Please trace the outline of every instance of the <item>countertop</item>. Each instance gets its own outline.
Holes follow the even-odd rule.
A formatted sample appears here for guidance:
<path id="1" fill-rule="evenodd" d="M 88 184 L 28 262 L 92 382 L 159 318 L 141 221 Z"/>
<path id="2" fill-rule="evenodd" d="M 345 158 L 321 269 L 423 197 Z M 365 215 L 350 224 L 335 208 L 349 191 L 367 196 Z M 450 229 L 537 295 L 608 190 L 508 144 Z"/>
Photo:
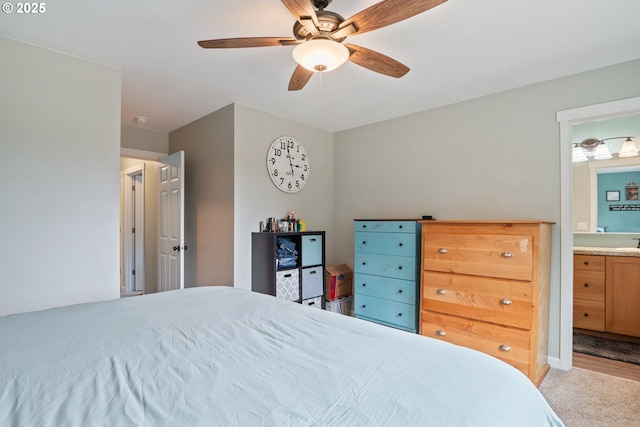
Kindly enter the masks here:
<path id="1" fill-rule="evenodd" d="M 574 255 L 596 255 L 617 256 L 640 257 L 640 248 L 618 248 L 596 247 L 574 247 L 573 250 Z"/>

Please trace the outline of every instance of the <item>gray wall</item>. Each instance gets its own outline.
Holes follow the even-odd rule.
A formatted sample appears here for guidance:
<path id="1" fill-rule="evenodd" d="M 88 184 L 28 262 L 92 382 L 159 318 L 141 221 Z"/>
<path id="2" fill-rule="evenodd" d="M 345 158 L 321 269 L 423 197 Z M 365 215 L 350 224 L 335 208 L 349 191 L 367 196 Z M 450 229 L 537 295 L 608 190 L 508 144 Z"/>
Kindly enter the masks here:
<path id="1" fill-rule="evenodd" d="M 183 149 L 185 153 L 185 243 L 189 248 L 185 253 L 185 286 L 233 285 L 233 268 L 234 238 L 233 234 L 234 218 L 234 107 L 230 105 L 206 116 L 169 134 L 169 152 L 173 153 Z"/>
<path id="2" fill-rule="evenodd" d="M 413 217 L 430 214 L 439 219 L 539 219 L 560 222 L 560 175 L 559 126 L 556 120 L 556 111 L 640 95 L 640 60 L 534 85 L 524 87 L 342 132 L 335 134 L 334 156 L 335 256 L 353 266 L 353 219 L 360 217 L 376 218 Z M 559 311 L 560 289 L 559 256 L 559 230 L 556 224 L 553 235 L 550 335 L 550 357 L 559 357 Z"/>
<path id="3" fill-rule="evenodd" d="M 119 70 L 5 38 L 0 37 L 0 139 L 2 146 L 0 161 L 0 192 L 2 199 L 0 206 L 0 231 L 5 243 L 0 248 L 2 278 L 0 284 L 0 315 L 89 301 L 119 298 L 118 255 L 119 204 L 120 104 L 121 74 Z"/>
<path id="4" fill-rule="evenodd" d="M 327 249 L 327 260 L 330 264 L 334 262 L 332 249 L 334 242 L 334 171 L 333 134 L 241 105 L 235 104 L 234 193 L 234 250 L 235 254 L 234 273 L 234 286 L 249 289 L 251 284 L 251 232 L 258 232 L 259 222 L 273 216 L 285 217 L 288 211 L 296 210 L 297 217 L 304 218 L 309 230 L 326 230 Z M 271 143 L 280 136 L 292 136 L 303 144 L 310 158 L 311 170 L 309 181 L 300 192 L 292 194 L 282 192 L 271 182 L 266 165 L 267 151 Z"/>

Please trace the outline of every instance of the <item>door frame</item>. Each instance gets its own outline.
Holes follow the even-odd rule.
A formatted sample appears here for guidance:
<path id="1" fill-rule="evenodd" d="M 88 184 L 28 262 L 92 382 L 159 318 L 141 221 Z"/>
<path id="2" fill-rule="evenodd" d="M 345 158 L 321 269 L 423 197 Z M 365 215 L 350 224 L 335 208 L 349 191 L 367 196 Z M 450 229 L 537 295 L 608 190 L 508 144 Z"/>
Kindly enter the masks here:
<path id="1" fill-rule="evenodd" d="M 640 114 L 640 97 L 634 97 L 625 99 L 559 111 L 555 114 L 557 121 L 560 125 L 560 161 L 561 165 L 560 208 L 560 323 L 559 338 L 560 342 L 558 368 L 568 370 L 572 368 L 572 360 L 573 344 L 572 340 L 573 324 L 573 184 L 572 161 L 572 126 L 579 124 L 621 116 Z"/>
<path id="2" fill-rule="evenodd" d="M 122 232 L 124 250 L 122 276 L 126 292 L 140 291 L 140 285 L 137 290 L 133 288 L 132 283 L 142 284 L 141 289 L 144 294 L 146 290 L 145 267 L 145 253 L 144 248 L 145 236 L 144 232 L 145 228 L 144 194 L 145 194 L 145 163 L 140 164 L 123 170 L 123 194 L 124 204 Z M 141 175 L 141 180 L 134 192 L 135 176 Z M 135 232 L 132 231 L 135 225 Z"/>

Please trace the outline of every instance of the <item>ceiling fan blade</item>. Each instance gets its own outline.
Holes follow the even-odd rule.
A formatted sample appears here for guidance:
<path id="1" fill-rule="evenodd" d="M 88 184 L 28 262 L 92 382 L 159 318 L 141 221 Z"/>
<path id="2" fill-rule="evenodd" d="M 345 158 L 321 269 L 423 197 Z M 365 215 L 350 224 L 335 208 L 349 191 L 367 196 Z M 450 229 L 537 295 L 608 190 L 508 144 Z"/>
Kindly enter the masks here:
<path id="1" fill-rule="evenodd" d="M 292 42 L 297 42 L 296 38 L 288 37 L 249 37 L 245 38 L 234 38 L 218 39 L 198 41 L 198 45 L 204 48 L 237 48 L 258 47 L 279 46 L 289 44 Z"/>
<path id="2" fill-rule="evenodd" d="M 387 56 L 375 51 L 363 47 L 350 44 L 345 44 L 351 53 L 349 60 L 354 63 L 370 70 L 376 72 L 392 77 L 399 78 L 405 75 L 410 69 L 403 64 Z"/>
<path id="3" fill-rule="evenodd" d="M 360 34 L 381 28 L 396 23 L 424 12 L 448 0 L 383 0 L 360 12 L 343 22 L 340 29 L 354 23 L 359 30 L 353 34 Z"/>
<path id="4" fill-rule="evenodd" d="M 313 75 L 313 71 L 307 69 L 300 65 L 298 65 L 294 71 L 289 83 L 288 90 L 293 91 L 301 90 L 306 84 Z"/>
<path id="5" fill-rule="evenodd" d="M 290 12 L 310 33 L 314 34 L 318 32 L 318 19 L 310 0 L 280 0 Z"/>

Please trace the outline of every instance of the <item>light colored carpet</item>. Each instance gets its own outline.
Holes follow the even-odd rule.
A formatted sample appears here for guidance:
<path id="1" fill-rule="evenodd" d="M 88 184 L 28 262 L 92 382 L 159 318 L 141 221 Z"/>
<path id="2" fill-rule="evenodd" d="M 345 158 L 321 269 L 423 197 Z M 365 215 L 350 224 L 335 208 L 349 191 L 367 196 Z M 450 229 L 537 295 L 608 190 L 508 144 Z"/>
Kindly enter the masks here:
<path id="1" fill-rule="evenodd" d="M 628 380 L 578 368 L 574 368 L 569 371 L 551 369 L 541 384 L 539 389 L 551 406 L 567 427 L 601 427 L 605 426 L 628 427 L 640 427 L 640 382 Z"/>

